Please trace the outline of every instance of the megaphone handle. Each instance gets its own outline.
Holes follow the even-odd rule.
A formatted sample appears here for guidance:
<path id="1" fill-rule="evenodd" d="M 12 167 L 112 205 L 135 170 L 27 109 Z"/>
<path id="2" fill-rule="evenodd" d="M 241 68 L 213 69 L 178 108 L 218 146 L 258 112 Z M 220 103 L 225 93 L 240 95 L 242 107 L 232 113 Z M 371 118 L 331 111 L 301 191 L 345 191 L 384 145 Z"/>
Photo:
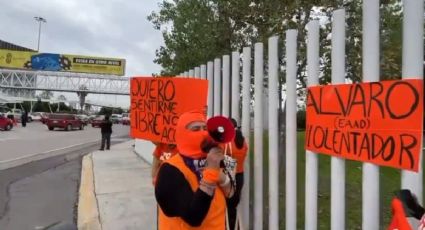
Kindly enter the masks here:
<path id="1" fill-rule="evenodd" d="M 221 160 L 220 163 L 220 168 L 225 168 L 225 165 L 224 160 Z"/>

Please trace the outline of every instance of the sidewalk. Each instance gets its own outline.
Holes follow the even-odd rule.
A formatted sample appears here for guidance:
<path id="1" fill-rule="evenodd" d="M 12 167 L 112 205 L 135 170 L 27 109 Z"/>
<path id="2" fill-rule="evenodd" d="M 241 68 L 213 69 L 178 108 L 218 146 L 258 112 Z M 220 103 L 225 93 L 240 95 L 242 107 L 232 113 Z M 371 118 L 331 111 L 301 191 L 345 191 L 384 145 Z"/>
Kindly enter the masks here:
<path id="1" fill-rule="evenodd" d="M 133 145 L 135 141 L 131 141 L 112 146 L 110 151 L 97 151 L 84 157 L 82 167 L 78 209 L 78 230 L 101 230 L 140 229 L 157 229 L 156 224 L 157 219 L 156 214 L 157 210 L 153 187 L 151 183 L 151 166 L 144 160 L 135 153 Z M 148 155 L 152 153 L 154 146 L 149 142 L 143 142 L 141 147 L 139 142 L 138 150 Z"/>

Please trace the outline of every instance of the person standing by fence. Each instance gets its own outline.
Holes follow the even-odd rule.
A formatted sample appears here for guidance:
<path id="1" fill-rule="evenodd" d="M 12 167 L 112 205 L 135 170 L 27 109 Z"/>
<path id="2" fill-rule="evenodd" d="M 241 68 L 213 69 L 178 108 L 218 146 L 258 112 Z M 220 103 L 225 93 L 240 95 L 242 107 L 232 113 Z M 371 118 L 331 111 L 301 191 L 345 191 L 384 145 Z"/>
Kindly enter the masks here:
<path id="1" fill-rule="evenodd" d="M 237 123 L 235 119 L 231 118 L 232 123 L 235 129 L 235 139 L 231 142 L 230 146 L 231 150 L 232 158 L 236 159 L 237 164 L 236 169 L 235 182 L 236 180 L 236 186 L 234 196 L 226 200 L 227 206 L 228 217 L 229 225 L 231 230 L 238 229 L 236 226 L 237 216 L 237 207 L 240 201 L 241 193 L 243 187 L 244 181 L 244 162 L 247 154 L 248 148 L 245 138 L 242 133 L 241 128 Z"/>

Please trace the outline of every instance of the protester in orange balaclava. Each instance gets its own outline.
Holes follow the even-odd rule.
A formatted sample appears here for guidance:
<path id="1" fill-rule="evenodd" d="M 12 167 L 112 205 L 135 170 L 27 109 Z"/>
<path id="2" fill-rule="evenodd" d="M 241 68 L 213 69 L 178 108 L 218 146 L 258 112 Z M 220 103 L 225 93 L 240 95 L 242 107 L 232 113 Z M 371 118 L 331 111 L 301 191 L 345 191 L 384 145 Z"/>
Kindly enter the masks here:
<path id="1" fill-rule="evenodd" d="M 157 177 L 155 188 L 155 196 L 161 210 L 159 218 L 159 230 L 170 229 L 190 229 L 221 230 L 225 228 L 225 215 L 226 203 L 225 198 L 233 194 L 230 181 L 220 168 L 220 163 L 224 158 L 222 149 L 217 147 L 218 145 L 212 141 L 207 132 L 205 116 L 201 112 L 191 111 L 181 115 L 177 124 L 175 137 L 177 146 L 179 153 L 172 157 L 161 165 Z"/>

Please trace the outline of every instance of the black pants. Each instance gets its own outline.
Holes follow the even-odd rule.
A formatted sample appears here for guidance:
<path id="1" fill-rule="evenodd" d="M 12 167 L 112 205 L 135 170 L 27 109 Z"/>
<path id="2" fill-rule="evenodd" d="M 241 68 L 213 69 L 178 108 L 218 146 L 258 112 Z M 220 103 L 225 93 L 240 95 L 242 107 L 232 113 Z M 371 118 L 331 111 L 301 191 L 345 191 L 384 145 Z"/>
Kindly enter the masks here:
<path id="1" fill-rule="evenodd" d="M 235 177 L 236 177 L 236 187 L 234 195 L 230 198 L 226 199 L 227 207 L 229 222 L 230 229 L 233 230 L 235 229 L 235 227 L 237 216 L 237 207 L 240 201 L 241 193 L 242 187 L 243 189 L 244 178 L 244 174 L 242 173 L 237 173 Z"/>
<path id="2" fill-rule="evenodd" d="M 106 149 L 110 149 L 110 145 L 111 133 L 102 133 L 101 148 L 103 150 L 105 146 L 105 141 L 106 143 Z"/>

